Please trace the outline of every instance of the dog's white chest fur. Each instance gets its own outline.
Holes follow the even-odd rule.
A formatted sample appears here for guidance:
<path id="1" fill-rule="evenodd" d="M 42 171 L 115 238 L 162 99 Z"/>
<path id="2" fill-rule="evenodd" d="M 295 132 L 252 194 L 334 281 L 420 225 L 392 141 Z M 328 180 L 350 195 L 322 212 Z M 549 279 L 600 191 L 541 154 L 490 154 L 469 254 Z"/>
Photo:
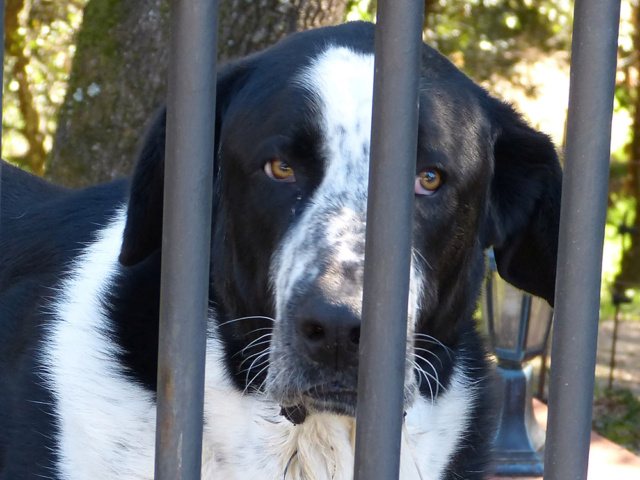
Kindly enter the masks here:
<path id="1" fill-rule="evenodd" d="M 152 394 L 127 376 L 117 359 L 118 350 L 109 337 L 111 326 L 100 299 L 117 271 L 117 260 L 125 217 L 120 213 L 79 258 L 52 308 L 59 320 L 50 327 L 50 340 L 44 344 L 42 352 L 45 379 L 55 393 L 57 421 L 60 428 L 59 467 L 65 480 L 113 480 L 153 479 L 156 411 Z M 203 479 L 326 480 L 352 479 L 354 422 L 351 418 L 330 414 L 312 414 L 302 425 L 294 426 L 279 415 L 279 407 L 263 398 L 242 394 L 232 386 L 224 371 L 221 345 L 212 334 L 208 342 L 206 374 L 203 462 Z M 465 427 L 465 418 L 473 393 L 463 385 L 463 376 L 455 373 L 450 389 L 433 404 L 420 397 L 408 411 L 403 432 L 401 475 L 402 480 L 440 479 Z"/>

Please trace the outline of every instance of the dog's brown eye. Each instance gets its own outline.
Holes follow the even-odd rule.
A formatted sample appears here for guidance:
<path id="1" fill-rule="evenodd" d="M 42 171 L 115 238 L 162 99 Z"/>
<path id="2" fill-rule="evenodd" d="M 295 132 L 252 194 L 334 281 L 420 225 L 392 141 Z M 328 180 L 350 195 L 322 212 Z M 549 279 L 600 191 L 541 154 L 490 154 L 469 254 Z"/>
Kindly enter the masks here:
<path id="1" fill-rule="evenodd" d="M 267 162 L 264 167 L 265 173 L 271 178 L 277 181 L 291 182 L 295 182 L 295 176 L 293 168 L 285 162 L 279 158 L 275 158 Z"/>
<path id="2" fill-rule="evenodd" d="M 416 176 L 415 185 L 415 193 L 421 195 L 431 195 L 442 185 L 442 174 L 437 169 L 428 169 L 421 172 Z"/>

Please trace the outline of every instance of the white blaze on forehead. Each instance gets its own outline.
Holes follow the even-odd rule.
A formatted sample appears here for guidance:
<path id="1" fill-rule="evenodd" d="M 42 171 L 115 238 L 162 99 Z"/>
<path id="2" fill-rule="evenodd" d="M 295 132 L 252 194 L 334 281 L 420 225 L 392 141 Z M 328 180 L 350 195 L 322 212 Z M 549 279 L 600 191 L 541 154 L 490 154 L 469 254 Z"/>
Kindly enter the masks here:
<path id="1" fill-rule="evenodd" d="M 362 241 L 360 229 L 358 227 L 361 223 L 361 218 L 359 218 L 358 213 L 348 207 L 342 207 L 328 225 L 326 235 L 327 243 L 333 247 L 335 256 L 334 260 L 340 262 L 357 262 L 361 260 L 361 256 L 353 250 L 353 246 Z"/>
<path id="2" fill-rule="evenodd" d="M 308 92 L 316 105 L 323 146 L 321 154 L 325 162 L 323 179 L 303 215 L 283 242 L 273 274 L 276 291 L 277 312 L 282 312 L 295 287 L 303 276 L 308 279 L 319 274 L 318 255 L 321 248 L 337 246 L 338 258 L 322 260 L 331 262 L 346 258 L 354 259 L 361 256 L 355 253 L 357 244 L 363 238 L 353 235 L 353 228 L 345 228 L 344 222 L 348 219 L 353 225 L 364 224 L 366 208 L 373 85 L 373 55 L 358 53 L 343 47 L 329 47 L 302 72 L 297 80 L 297 84 Z M 323 238 L 316 237 L 319 232 Z"/>
<path id="3" fill-rule="evenodd" d="M 366 189 L 368 174 L 368 156 L 370 140 L 373 92 L 374 58 L 372 54 L 357 53 L 344 47 L 332 47 L 325 51 L 301 76 L 299 83 L 312 94 L 319 104 L 326 144 L 325 153 L 328 164 L 323 187 L 330 192 L 345 191 L 354 193 L 354 181 L 359 189 Z"/>

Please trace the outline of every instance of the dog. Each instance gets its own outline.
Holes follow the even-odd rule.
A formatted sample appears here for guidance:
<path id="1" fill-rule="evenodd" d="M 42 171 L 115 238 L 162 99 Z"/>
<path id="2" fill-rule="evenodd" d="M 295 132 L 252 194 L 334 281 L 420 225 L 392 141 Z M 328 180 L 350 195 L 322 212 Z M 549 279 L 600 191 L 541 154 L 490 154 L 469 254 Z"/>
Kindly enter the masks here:
<path id="1" fill-rule="evenodd" d="M 352 479 L 354 437 L 374 61 L 374 26 L 362 21 L 295 34 L 263 52 L 232 62 L 220 70 L 217 81 L 216 170 L 214 183 L 202 473 L 203 479 Z M 153 479 L 165 119 L 163 110 L 150 125 L 132 177 L 79 190 L 57 187 L 5 164 L 2 177 L 0 262 L 0 479 L 35 479 L 94 480 Z M 534 129 L 509 105 L 490 96 L 432 48 L 422 46 L 418 147 L 412 240 L 401 472 L 402 480 L 485 479 L 489 474 L 496 405 L 491 364 L 474 318 L 485 269 L 485 251 L 492 246 L 503 279 L 553 304 L 562 173 L 552 141 Z"/>

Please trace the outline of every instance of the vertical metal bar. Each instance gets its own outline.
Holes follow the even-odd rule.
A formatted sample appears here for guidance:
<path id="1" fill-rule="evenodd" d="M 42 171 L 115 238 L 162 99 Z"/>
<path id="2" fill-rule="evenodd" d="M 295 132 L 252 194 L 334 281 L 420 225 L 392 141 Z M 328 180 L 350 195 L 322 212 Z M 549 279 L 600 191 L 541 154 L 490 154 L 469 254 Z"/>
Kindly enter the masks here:
<path id="1" fill-rule="evenodd" d="M 419 79 L 422 43 L 421 38 L 425 3 L 421 0 L 388 0 L 378 2 L 378 22 L 376 28 L 373 116 L 366 240 L 362 331 L 361 335 L 354 476 L 356 480 L 397 479 L 399 474 L 401 427 L 403 413 L 408 297 L 415 172 L 416 167 L 419 96 Z"/>
<path id="2" fill-rule="evenodd" d="M 576 0 L 575 7 L 570 90 L 559 246 L 554 329 L 549 399 L 549 424 L 545 454 L 545 480 L 583 480 L 587 477 L 599 308 L 602 252 L 606 212 L 611 126 L 615 77 L 620 0 Z"/>
<path id="3" fill-rule="evenodd" d="M 209 271 L 215 118 L 215 96 L 217 37 L 217 0 L 172 0 L 171 5 L 171 37 L 168 91 L 162 265 L 160 329 L 158 375 L 155 479 L 192 480 L 200 478 L 203 422 L 204 371 L 205 359 Z"/>

